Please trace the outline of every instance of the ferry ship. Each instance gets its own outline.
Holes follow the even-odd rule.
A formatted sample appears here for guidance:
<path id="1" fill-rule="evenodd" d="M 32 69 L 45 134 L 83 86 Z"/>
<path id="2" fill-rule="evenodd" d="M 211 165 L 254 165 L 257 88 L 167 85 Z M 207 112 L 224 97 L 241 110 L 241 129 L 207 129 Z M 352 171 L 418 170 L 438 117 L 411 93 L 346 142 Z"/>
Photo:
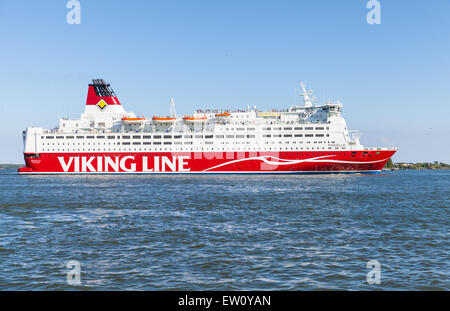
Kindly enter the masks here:
<path id="1" fill-rule="evenodd" d="M 170 115 L 146 117 L 125 111 L 110 85 L 101 79 L 95 79 L 89 84 L 85 109 L 80 119 L 61 118 L 57 127 L 53 129 L 30 127 L 23 131 L 25 167 L 18 169 L 19 174 L 275 174 L 324 173 L 379 173 L 397 149 L 393 148 L 369 148 L 362 146 L 358 133 L 349 131 L 342 115 L 342 106 L 340 102 L 326 102 L 322 105 L 314 105 L 313 93 L 301 82 L 301 89 L 304 105 L 293 105 L 289 109 L 265 111 L 258 110 L 255 106 L 240 110 L 197 110 L 191 115 L 180 116 L 176 114 L 174 101 L 170 100 Z"/>

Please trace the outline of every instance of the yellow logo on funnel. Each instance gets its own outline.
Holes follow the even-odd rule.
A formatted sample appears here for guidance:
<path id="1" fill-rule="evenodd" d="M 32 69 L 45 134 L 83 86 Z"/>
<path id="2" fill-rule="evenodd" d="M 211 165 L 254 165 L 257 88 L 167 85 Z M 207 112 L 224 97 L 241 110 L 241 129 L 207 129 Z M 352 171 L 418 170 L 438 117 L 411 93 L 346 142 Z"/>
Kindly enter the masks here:
<path id="1" fill-rule="evenodd" d="M 108 105 L 102 98 L 97 104 L 97 108 L 98 106 L 100 110 L 103 111 Z"/>

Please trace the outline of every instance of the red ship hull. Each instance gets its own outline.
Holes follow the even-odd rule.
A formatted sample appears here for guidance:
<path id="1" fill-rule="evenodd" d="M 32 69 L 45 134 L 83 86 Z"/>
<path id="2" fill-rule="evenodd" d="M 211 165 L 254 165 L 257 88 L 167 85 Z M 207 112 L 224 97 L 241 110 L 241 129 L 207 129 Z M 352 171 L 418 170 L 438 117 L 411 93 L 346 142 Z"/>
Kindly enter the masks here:
<path id="1" fill-rule="evenodd" d="M 121 153 L 45 153 L 37 155 L 25 154 L 25 160 L 26 166 L 17 171 L 21 174 L 247 174 L 320 173 L 375 173 L 380 172 L 386 163 L 396 151 L 394 150 L 363 150 L 361 151 L 347 151 L 329 152 L 321 151 L 258 152 L 186 152 L 162 153 L 135 152 Z"/>

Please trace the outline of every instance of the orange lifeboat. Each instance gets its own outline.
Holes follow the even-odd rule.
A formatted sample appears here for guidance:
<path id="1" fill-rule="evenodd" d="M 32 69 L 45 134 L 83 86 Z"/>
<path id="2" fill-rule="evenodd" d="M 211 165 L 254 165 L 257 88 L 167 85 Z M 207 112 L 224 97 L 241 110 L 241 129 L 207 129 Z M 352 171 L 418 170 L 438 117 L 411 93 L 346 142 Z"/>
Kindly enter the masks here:
<path id="1" fill-rule="evenodd" d="M 140 123 L 145 122 L 146 118 L 142 117 L 137 117 L 133 118 L 127 117 L 123 117 L 121 120 L 125 123 Z"/>
<path id="2" fill-rule="evenodd" d="M 182 119 L 185 121 L 190 122 L 205 122 L 207 119 L 207 117 L 196 117 L 186 116 Z"/>
<path id="3" fill-rule="evenodd" d="M 164 123 L 171 122 L 175 121 L 177 119 L 174 117 L 158 117 L 154 116 L 152 119 L 153 121 L 158 122 Z"/>
<path id="4" fill-rule="evenodd" d="M 224 113 L 215 114 L 216 117 L 228 117 L 232 114 L 231 113 L 227 112 L 222 112 Z"/>

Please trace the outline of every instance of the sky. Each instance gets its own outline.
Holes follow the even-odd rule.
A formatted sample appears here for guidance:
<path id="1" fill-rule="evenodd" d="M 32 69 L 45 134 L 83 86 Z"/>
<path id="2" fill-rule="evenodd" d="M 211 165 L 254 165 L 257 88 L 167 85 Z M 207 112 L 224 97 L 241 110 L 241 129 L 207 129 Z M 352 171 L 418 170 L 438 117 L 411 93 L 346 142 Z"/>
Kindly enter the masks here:
<path id="1" fill-rule="evenodd" d="M 298 89 L 299 81 L 306 81 L 308 87 L 315 91 L 316 105 L 328 100 L 341 100 L 348 128 L 362 133 L 361 141 L 364 146 L 399 147 L 394 162 L 440 161 L 450 163 L 450 0 L 421 1 L 381 0 L 381 24 L 367 24 L 367 0 L 324 0 L 268 1 L 260 0 L 170 1 L 144 1 L 78 0 L 81 6 L 81 24 L 67 24 L 67 0 L 30 1 L 0 0 L 0 163 L 23 163 L 22 130 L 29 126 L 52 128 L 58 125 L 58 117 L 78 118 L 84 109 L 88 84 L 94 78 L 103 78 L 111 84 L 125 109 L 140 115 L 167 115 L 170 98 L 174 97 L 178 114 L 191 114 L 194 109 L 237 109 L 255 105 L 259 109 L 284 109 L 302 102 Z"/>

